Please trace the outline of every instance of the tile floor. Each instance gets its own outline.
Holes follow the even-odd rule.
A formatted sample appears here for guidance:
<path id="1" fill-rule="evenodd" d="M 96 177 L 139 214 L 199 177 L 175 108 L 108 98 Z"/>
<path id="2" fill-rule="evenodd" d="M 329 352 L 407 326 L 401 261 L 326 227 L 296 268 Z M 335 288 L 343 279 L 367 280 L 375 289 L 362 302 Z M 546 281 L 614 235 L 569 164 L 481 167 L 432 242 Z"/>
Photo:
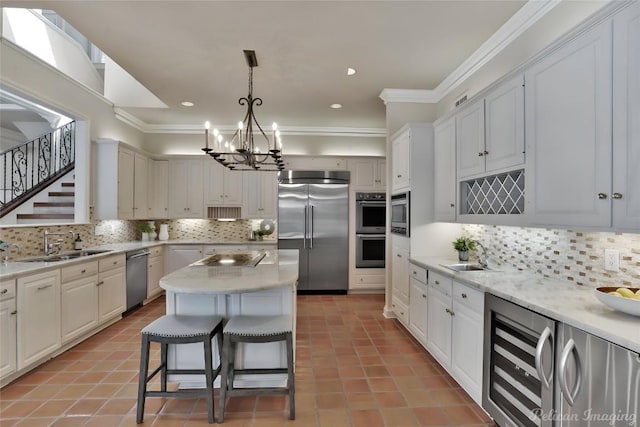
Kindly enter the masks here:
<path id="1" fill-rule="evenodd" d="M 232 398 L 225 414 L 225 426 L 281 426 L 288 425 L 329 427 L 366 426 L 490 426 L 494 425 L 457 384 L 405 330 L 396 320 L 385 319 L 382 315 L 384 296 L 298 296 L 298 315 L 296 383 L 296 421 L 288 421 L 286 396 Z M 72 426 L 99 427 L 134 426 L 139 359 L 140 329 L 164 312 L 164 299 L 160 298 L 117 323 L 0 390 L 0 426 Z M 204 399 L 182 399 L 147 398 L 144 425 L 156 427 L 187 427 L 208 425 Z M 159 358 L 156 347 L 153 358 Z"/>

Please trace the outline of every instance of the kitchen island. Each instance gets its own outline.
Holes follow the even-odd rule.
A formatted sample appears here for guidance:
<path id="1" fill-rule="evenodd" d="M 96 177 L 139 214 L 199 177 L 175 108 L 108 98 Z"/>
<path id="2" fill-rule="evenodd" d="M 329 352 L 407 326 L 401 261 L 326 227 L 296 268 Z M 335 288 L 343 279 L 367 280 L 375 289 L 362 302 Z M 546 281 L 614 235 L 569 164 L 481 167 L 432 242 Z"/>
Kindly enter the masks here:
<path id="1" fill-rule="evenodd" d="M 219 315 L 228 318 L 237 315 L 290 315 L 295 345 L 296 289 L 298 277 L 298 250 L 264 250 L 265 257 L 255 266 L 217 266 L 195 265 L 187 266 L 160 279 L 160 285 L 166 292 L 166 313 L 184 315 Z M 270 368 L 286 366 L 286 350 L 283 342 L 239 345 L 236 362 L 238 368 L 266 367 Z M 170 348 L 168 359 L 170 367 L 178 367 L 182 369 L 203 369 L 203 350 L 200 344 L 188 344 Z M 277 374 L 272 376 L 238 376 L 235 384 L 240 387 L 280 387 L 286 382 L 286 375 Z M 181 388 L 204 387 L 204 377 L 174 375 L 170 377 L 171 381 L 179 382 Z M 214 366 L 218 365 L 219 361 L 216 341 L 214 339 Z"/>

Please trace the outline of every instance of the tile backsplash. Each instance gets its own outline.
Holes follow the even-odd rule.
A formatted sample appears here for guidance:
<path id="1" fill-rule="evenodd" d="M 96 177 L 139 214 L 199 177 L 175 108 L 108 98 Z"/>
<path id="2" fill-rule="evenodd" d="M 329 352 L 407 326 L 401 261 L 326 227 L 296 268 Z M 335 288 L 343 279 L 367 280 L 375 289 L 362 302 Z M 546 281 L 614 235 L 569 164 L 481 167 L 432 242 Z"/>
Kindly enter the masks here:
<path id="1" fill-rule="evenodd" d="M 91 224 L 75 225 L 48 225 L 29 227 L 14 227 L 0 228 L 0 240 L 19 246 L 20 252 L 11 247 L 9 259 L 14 260 L 23 257 L 41 255 L 43 251 L 43 234 L 45 230 L 58 233 L 69 233 L 65 236 L 55 236 L 64 239 L 62 251 L 74 250 L 74 239 L 69 232 L 80 234 L 84 247 L 90 247 L 105 244 L 141 240 L 141 234 L 137 228 L 137 224 L 148 221 L 106 220 L 93 220 Z M 258 229 L 262 220 L 240 220 L 227 222 L 204 219 L 181 219 L 179 220 L 153 220 L 157 231 L 159 231 L 159 224 L 164 223 L 168 224 L 169 238 L 173 240 L 207 240 L 218 241 L 222 240 L 241 241 L 246 241 L 249 231 Z M 264 237 L 265 241 L 276 240 L 277 233 Z M 95 227 L 102 228 L 103 235 L 95 235 Z"/>
<path id="2" fill-rule="evenodd" d="M 482 243 L 487 249 L 490 264 L 511 266 L 522 270 L 531 271 L 544 277 L 560 279 L 595 288 L 601 286 L 625 286 L 640 287 L 640 234 L 626 233 L 598 232 L 499 226 L 477 225 L 467 224 L 463 226 L 464 232 Z M 613 272 L 604 270 L 604 249 L 614 249 L 620 252 L 620 272 Z"/>

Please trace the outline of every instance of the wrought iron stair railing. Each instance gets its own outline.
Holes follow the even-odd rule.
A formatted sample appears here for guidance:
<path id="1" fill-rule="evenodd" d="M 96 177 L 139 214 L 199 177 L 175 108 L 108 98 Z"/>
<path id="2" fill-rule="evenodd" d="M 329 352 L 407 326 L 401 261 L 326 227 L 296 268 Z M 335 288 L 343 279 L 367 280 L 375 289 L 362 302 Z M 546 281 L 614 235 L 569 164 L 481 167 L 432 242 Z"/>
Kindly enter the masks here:
<path id="1" fill-rule="evenodd" d="M 0 191 L 0 218 L 16 208 L 75 167 L 75 122 L 71 122 L 33 140 L 0 153 L 0 174 L 2 181 Z"/>

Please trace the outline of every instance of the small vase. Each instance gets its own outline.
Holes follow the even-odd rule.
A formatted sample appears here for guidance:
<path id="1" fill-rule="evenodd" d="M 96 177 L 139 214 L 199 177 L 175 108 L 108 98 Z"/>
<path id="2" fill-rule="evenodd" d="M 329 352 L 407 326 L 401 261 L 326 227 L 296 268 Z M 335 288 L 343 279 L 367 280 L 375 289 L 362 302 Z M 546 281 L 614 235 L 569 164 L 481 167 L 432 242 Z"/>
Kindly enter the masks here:
<path id="1" fill-rule="evenodd" d="M 469 259 L 469 252 L 467 251 L 458 251 L 458 257 L 459 261 L 468 261 Z"/>
<path id="2" fill-rule="evenodd" d="M 142 232 L 142 236 L 141 240 L 144 241 L 142 242 L 149 241 L 149 233 L 145 232 Z"/>
<path id="3" fill-rule="evenodd" d="M 164 241 L 169 239 L 168 226 L 167 224 L 161 224 L 160 227 L 160 231 L 158 235 L 158 239 L 161 241 Z"/>

